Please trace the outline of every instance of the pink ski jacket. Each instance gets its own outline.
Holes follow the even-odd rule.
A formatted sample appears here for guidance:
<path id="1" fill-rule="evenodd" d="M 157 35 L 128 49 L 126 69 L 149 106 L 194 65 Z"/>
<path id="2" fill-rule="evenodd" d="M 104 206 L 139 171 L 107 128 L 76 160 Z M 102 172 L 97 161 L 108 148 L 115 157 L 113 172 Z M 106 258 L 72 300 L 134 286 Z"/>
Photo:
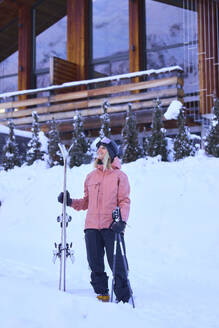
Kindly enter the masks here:
<path id="1" fill-rule="evenodd" d="M 115 157 L 111 169 L 103 170 L 103 165 L 100 165 L 89 174 L 87 176 L 84 185 L 84 197 L 80 199 L 72 199 L 72 207 L 76 210 L 86 210 L 88 209 L 85 222 L 85 229 L 101 229 L 108 228 L 112 222 L 112 212 L 118 205 L 120 208 L 123 221 L 128 221 L 130 206 L 130 200 L 129 196 L 130 192 L 130 187 L 127 175 L 120 170 L 121 166 L 119 158 Z"/>

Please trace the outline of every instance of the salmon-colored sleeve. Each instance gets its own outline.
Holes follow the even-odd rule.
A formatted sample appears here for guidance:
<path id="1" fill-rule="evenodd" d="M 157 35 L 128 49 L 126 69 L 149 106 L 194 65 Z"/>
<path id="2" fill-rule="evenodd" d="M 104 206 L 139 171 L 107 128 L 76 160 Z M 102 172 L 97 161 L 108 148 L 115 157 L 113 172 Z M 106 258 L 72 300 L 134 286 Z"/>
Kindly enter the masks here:
<path id="1" fill-rule="evenodd" d="M 87 180 L 86 178 L 84 185 L 84 197 L 80 199 L 72 199 L 72 202 L 71 207 L 72 207 L 76 210 L 78 211 L 83 210 L 87 210 L 88 208 L 88 193 Z"/>
<path id="2" fill-rule="evenodd" d="M 120 207 L 122 219 L 123 221 L 127 222 L 129 214 L 130 208 L 130 196 L 129 198 L 130 192 L 130 186 L 127 175 L 126 174 L 122 172 L 122 173 L 120 176 L 118 190 L 118 206 Z"/>

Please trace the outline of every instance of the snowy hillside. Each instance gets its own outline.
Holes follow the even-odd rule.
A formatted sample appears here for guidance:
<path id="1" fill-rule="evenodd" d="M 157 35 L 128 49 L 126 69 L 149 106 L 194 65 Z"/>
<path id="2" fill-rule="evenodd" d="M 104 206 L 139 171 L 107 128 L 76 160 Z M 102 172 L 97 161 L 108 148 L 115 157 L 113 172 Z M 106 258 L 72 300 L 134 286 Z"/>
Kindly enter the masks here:
<path id="1" fill-rule="evenodd" d="M 218 218 L 219 208 L 219 159 L 209 158 L 200 152 L 198 156 L 178 162 L 167 163 L 159 162 L 155 159 L 141 159 L 136 162 L 124 165 L 123 170 L 128 174 L 131 186 L 131 212 L 128 226 L 126 230 L 126 240 L 130 271 L 130 281 L 133 288 L 136 306 L 134 310 L 130 304 L 105 304 L 97 301 L 89 283 L 89 272 L 86 257 L 83 231 L 85 212 L 77 212 L 72 209 L 67 209 L 73 218 L 68 228 L 68 242 L 72 241 L 76 259 L 73 265 L 69 261 L 67 271 L 67 293 L 58 292 L 58 260 L 55 266 L 52 262 L 52 253 L 55 241 L 60 242 L 60 228 L 55 218 L 61 213 L 61 205 L 57 201 L 57 196 L 62 189 L 63 167 L 55 167 L 48 170 L 42 162 L 29 167 L 17 168 L 9 172 L 0 171 L 0 199 L 2 203 L 0 210 L 0 307 L 1 311 L 0 326 L 5 328 L 92 327 L 118 327 L 177 328 L 218 328 L 219 280 L 219 222 Z M 91 164 L 68 170 L 68 188 L 73 198 L 83 196 L 83 182 L 87 173 L 93 168 Z M 107 268 L 110 278 L 111 288 L 111 274 Z"/>

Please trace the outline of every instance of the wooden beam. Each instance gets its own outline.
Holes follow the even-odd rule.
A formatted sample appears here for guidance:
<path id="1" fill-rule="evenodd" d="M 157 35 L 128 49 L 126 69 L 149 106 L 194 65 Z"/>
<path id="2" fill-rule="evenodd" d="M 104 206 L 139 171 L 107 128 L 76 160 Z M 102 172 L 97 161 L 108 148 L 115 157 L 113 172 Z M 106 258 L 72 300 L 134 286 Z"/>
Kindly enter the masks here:
<path id="1" fill-rule="evenodd" d="M 143 70 L 145 61 L 144 59 L 145 31 L 145 23 L 144 25 L 145 17 L 145 0 L 129 0 L 129 52 L 130 68 L 130 72 L 133 72 Z"/>
<path id="2" fill-rule="evenodd" d="M 18 24 L 18 90 L 22 90 L 31 89 L 32 85 L 31 86 L 32 76 L 32 11 L 30 6 L 24 6 L 18 8 L 18 15 L 19 19 Z M 25 95 L 19 97 L 19 99 L 25 99 L 28 97 Z"/>
<path id="3" fill-rule="evenodd" d="M 88 79 L 88 71 L 89 49 L 89 0 L 67 0 L 67 60 L 76 64 L 78 68 L 77 73 L 77 80 L 84 80 Z"/>

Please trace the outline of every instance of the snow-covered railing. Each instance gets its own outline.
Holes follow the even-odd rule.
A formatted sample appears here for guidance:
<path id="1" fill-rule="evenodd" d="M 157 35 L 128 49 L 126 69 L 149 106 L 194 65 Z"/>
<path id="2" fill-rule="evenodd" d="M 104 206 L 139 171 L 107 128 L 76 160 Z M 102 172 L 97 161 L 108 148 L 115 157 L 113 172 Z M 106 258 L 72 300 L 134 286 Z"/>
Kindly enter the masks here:
<path id="1" fill-rule="evenodd" d="M 134 111 L 149 111 L 153 106 L 153 99 L 158 98 L 161 100 L 164 107 L 169 105 L 173 99 L 177 99 L 183 102 L 183 79 L 181 75 L 182 69 L 178 66 L 174 66 L 155 70 L 149 70 L 88 80 L 65 83 L 61 85 L 56 85 L 45 88 L 26 90 L 1 94 L 0 97 L 3 101 L 0 105 L 0 123 L 6 124 L 7 120 L 13 118 L 15 125 L 25 126 L 31 124 L 32 120 L 32 111 L 37 111 L 40 122 L 45 122 L 53 118 L 61 121 L 71 120 L 77 110 L 84 116 L 90 117 L 102 114 L 102 110 L 101 106 L 105 99 L 110 103 L 109 113 L 116 113 L 125 111 L 127 108 L 127 103 L 132 102 Z M 19 97 L 24 95 L 33 97 L 25 100 L 19 100 Z M 70 88 L 68 93 L 66 93 L 67 88 Z M 15 100 L 16 96 L 18 100 Z"/>

